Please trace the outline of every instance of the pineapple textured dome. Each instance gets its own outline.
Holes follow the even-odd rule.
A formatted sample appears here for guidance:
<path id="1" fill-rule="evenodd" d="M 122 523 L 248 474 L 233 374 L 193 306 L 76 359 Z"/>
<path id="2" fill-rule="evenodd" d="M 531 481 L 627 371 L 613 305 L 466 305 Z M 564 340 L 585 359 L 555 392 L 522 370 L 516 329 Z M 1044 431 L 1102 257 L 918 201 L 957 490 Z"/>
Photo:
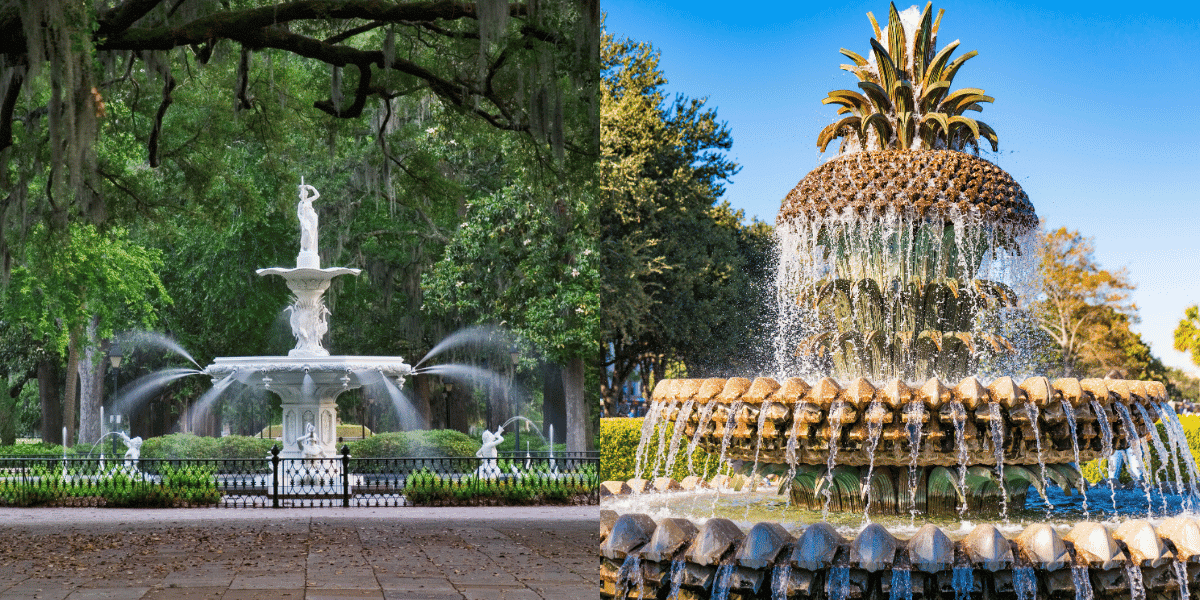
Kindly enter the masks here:
<path id="1" fill-rule="evenodd" d="M 810 172 L 786 197 L 777 219 L 777 225 L 796 220 L 817 219 L 850 209 L 861 216 L 895 214 L 911 218 L 949 218 L 955 216 L 987 222 L 1006 222 L 1021 230 L 1033 229 L 1039 222 L 1028 196 L 1008 173 L 988 161 L 966 153 L 948 150 L 878 150 L 869 152 L 855 152 L 838 156 Z"/>

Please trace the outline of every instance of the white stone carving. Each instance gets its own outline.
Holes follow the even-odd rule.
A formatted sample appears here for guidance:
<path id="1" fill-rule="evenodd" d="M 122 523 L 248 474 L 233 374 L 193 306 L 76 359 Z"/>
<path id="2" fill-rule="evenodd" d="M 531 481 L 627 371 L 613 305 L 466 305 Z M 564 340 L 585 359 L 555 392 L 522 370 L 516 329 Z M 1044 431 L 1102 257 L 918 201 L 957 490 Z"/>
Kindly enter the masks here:
<path id="1" fill-rule="evenodd" d="M 495 478 L 499 476 L 501 472 L 497 464 L 497 459 L 498 455 L 497 446 L 504 441 L 502 434 L 503 430 L 503 426 L 499 426 L 494 434 L 486 429 L 482 435 L 482 445 L 475 455 L 483 460 L 477 470 L 477 476 L 481 478 Z"/>

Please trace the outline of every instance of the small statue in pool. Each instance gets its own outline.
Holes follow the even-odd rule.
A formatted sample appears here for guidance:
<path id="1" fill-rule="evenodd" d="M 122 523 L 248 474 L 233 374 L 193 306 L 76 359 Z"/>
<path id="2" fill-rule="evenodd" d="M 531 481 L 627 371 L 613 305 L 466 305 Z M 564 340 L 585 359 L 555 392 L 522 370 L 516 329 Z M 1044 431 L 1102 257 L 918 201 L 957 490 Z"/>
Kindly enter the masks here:
<path id="1" fill-rule="evenodd" d="M 127 444 L 127 449 L 124 455 L 124 467 L 135 467 L 140 459 L 140 449 L 143 444 L 143 440 L 139 435 L 132 438 L 123 435 L 125 443 Z"/>
<path id="2" fill-rule="evenodd" d="M 325 451 L 317 439 L 316 428 L 312 423 L 308 423 L 306 429 L 306 434 L 297 439 L 298 448 L 301 452 L 302 458 L 310 460 L 325 458 Z"/>
<path id="3" fill-rule="evenodd" d="M 493 478 L 498 477 L 501 472 L 497 465 L 497 460 L 498 455 L 497 446 L 505 440 L 502 435 L 503 427 L 499 426 L 495 433 L 485 430 L 482 435 L 482 446 L 476 453 L 476 457 L 483 459 L 477 470 L 477 476 L 484 478 Z"/>

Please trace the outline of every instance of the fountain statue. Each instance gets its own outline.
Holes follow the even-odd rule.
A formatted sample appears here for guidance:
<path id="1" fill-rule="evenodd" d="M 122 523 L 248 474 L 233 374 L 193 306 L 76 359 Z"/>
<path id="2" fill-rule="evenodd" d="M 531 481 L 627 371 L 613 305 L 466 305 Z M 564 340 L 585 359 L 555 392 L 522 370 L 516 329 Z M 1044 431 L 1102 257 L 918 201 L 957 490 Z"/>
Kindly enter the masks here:
<path id="1" fill-rule="evenodd" d="M 900 12 L 892 5 L 884 28 L 869 14 L 874 33 L 868 58 L 843 48 L 859 89 L 831 91 L 823 103 L 838 106 L 841 118 L 818 134 L 819 150 L 840 139 L 840 153 L 808 174 L 786 197 L 775 225 L 779 245 L 777 371 L 804 376 L 663 380 L 655 386 L 637 454 L 634 480 L 605 483 L 608 504 L 631 512 L 602 511 L 602 598 L 924 599 L 929 598 L 1147 598 L 1147 594 L 1187 600 L 1187 583 L 1200 577 L 1200 522 L 1186 516 L 1105 524 L 1090 520 L 1085 494 L 1083 523 L 1051 523 L 1051 494 L 1089 491 L 1080 467 L 1087 461 L 1133 452 L 1141 463 L 1151 441 L 1164 468 L 1169 460 L 1176 476 L 1170 491 L 1186 505 L 1198 498 L 1200 475 L 1161 382 L 1005 376 L 1001 368 L 1024 369 L 1020 326 L 1038 220 L 1027 195 L 1008 173 L 977 155 L 981 139 L 996 149 L 996 133 L 969 113 L 993 101 L 980 88 L 950 89 L 956 72 L 975 52 L 950 60 L 958 42 L 935 48 L 941 16 L 929 5 Z M 667 475 L 698 447 L 717 457 L 720 469 L 749 476 L 745 494 L 758 493 L 755 481 L 769 475 L 794 509 L 820 518 L 797 528 L 766 521 L 742 526 L 715 514 L 722 491 L 712 491 L 712 513 L 692 519 L 678 516 L 652 518 L 637 509 L 670 510 L 649 491 L 680 489 Z M 1046 503 L 1046 516 L 1018 531 L 1009 523 L 1032 489 Z M 961 533 L 923 521 L 932 516 L 965 527 L 967 516 L 980 523 Z M 1146 517 L 1157 510 L 1149 483 L 1143 478 Z M 1162 447 L 1156 421 L 1166 428 L 1171 448 Z M 688 486 L 718 485 L 693 475 Z M 872 518 L 903 523 L 891 531 Z"/>
<path id="2" fill-rule="evenodd" d="M 143 440 L 139 435 L 132 438 L 121 432 L 118 432 L 123 439 L 127 447 L 124 457 L 124 466 L 128 468 L 136 468 L 140 458 L 141 448 L 143 444 Z"/>
<path id="3" fill-rule="evenodd" d="M 503 426 L 499 426 L 494 433 L 487 430 L 482 433 L 482 444 L 480 448 L 476 453 L 476 457 L 484 459 L 477 469 L 477 476 L 481 478 L 496 478 L 502 473 L 497 465 L 498 452 L 497 448 L 504 440 L 501 434 L 503 433 Z"/>
<path id="4" fill-rule="evenodd" d="M 295 299 L 287 309 L 296 345 L 285 357 L 220 357 L 204 370 L 214 381 L 214 392 L 219 393 L 234 381 L 277 394 L 282 398 L 283 442 L 282 458 L 303 458 L 332 457 L 337 455 L 337 396 L 346 391 L 366 385 L 382 385 L 392 396 L 399 396 L 406 377 L 413 373 L 413 368 L 400 357 L 332 356 L 324 346 L 330 313 L 322 298 L 334 278 L 343 275 L 358 276 L 360 269 L 335 267 L 321 268 L 318 252 L 318 217 L 312 203 L 320 197 L 318 190 L 301 179 L 297 214 L 300 224 L 300 250 L 295 268 L 264 268 L 257 271 L 260 276 L 274 275 L 282 277 Z"/>

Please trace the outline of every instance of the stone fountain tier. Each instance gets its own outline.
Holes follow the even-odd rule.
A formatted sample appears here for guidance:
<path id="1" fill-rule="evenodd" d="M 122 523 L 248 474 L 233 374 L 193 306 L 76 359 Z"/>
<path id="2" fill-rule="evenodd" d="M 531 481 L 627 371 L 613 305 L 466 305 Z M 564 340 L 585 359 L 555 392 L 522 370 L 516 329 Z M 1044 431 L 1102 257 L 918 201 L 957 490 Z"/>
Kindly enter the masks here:
<path id="1" fill-rule="evenodd" d="M 303 454 L 298 442 L 306 435 L 309 423 L 315 427 L 315 440 L 325 455 L 331 457 L 337 455 L 337 396 L 346 391 L 368 385 L 393 385 L 398 389 L 403 387 L 403 381 L 412 371 L 412 367 L 398 357 L 348 356 L 316 356 L 304 357 L 260 356 L 256 357 L 219 357 L 203 371 L 212 377 L 215 384 L 229 380 L 274 393 L 282 398 L 283 430 L 283 449 L 280 455 L 284 458 L 300 458 Z"/>
<path id="2" fill-rule="evenodd" d="M 879 524 L 870 524 L 849 539 L 826 522 L 788 528 L 774 522 L 760 522 L 744 530 L 725 518 L 714 518 L 698 524 L 682 518 L 655 520 L 644 514 L 620 514 L 604 509 L 601 515 L 601 598 L 757 598 L 777 600 L 799 598 L 863 599 L 889 598 L 896 571 L 908 573 L 913 600 L 964 598 L 1074 598 L 1077 585 L 1089 582 L 1095 598 L 1129 599 L 1132 587 L 1142 586 L 1147 598 L 1181 598 L 1180 586 L 1191 582 L 1189 597 L 1194 598 L 1200 577 L 1200 521 L 1178 516 L 1156 524 L 1134 519 L 1115 526 L 1083 521 L 1067 531 L 1044 523 L 1032 524 L 1016 535 L 1003 535 L 993 524 L 980 524 L 966 534 L 949 534 L 933 524 L 926 524 L 908 539 L 895 537 Z M 627 586 L 630 581 L 642 581 L 646 594 L 639 596 L 637 586 Z M 1018 595 L 1017 585 L 1034 586 L 1028 594 Z M 679 590 L 671 596 L 675 578 Z"/>
<path id="3" fill-rule="evenodd" d="M 342 267 L 319 268 L 319 259 L 314 252 L 302 252 L 298 257 L 298 266 L 294 268 L 282 268 L 278 267 L 258 269 L 256 273 L 261 276 L 274 275 L 282 277 L 290 291 L 295 295 L 295 301 L 288 309 L 290 313 L 290 324 L 297 341 L 296 347 L 289 351 L 289 356 L 309 357 L 316 356 L 329 356 L 329 352 L 321 345 L 328 328 L 327 318 L 329 313 L 323 302 L 323 294 L 329 288 L 333 278 L 343 275 L 357 276 L 362 270 Z"/>
<path id="4" fill-rule="evenodd" d="M 1029 378 L 1019 383 L 1005 376 L 985 386 L 972 376 L 949 387 L 935 378 L 912 387 L 897 379 L 878 389 L 864 378 L 843 384 L 827 377 L 811 384 L 797 377 L 779 382 L 770 378 L 662 380 L 652 394 L 656 417 L 683 427 L 683 434 L 713 454 L 723 451 L 726 461 L 826 465 L 833 431 L 838 434 L 836 461 L 840 466 L 912 466 L 909 422 L 919 420 L 921 441 L 915 464 L 927 467 L 963 464 L 956 441 L 956 424 L 961 420 L 968 465 L 995 465 L 993 419 L 999 419 L 1005 465 L 1063 464 L 1102 458 L 1104 447 L 1101 431 L 1112 431 L 1112 448 L 1119 450 L 1130 446 L 1120 413 L 1127 412 L 1140 439 L 1154 429 L 1153 423 L 1145 423 L 1139 405 L 1156 419 L 1159 404 L 1168 398 L 1162 383 L 1124 380 Z M 1074 416 L 1078 461 L 1074 451 L 1070 419 Z M 788 442 L 794 438 L 794 459 L 789 460 Z M 878 435 L 874 453 L 867 442 Z"/>

